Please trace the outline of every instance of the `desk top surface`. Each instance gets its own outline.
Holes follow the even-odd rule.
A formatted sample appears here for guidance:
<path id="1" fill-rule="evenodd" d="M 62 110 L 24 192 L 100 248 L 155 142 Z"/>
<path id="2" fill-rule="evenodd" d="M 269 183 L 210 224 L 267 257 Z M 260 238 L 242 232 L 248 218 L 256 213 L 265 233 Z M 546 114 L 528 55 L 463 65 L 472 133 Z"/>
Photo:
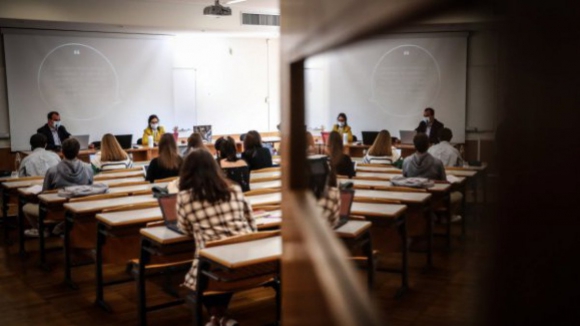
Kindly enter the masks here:
<path id="1" fill-rule="evenodd" d="M 152 208 L 124 211 L 105 213 L 100 213 L 96 215 L 96 219 L 101 222 L 108 226 L 114 227 L 115 226 L 123 226 L 135 224 L 139 224 L 161 220 L 163 218 L 161 210 L 159 207 Z"/>
<path id="2" fill-rule="evenodd" d="M 282 252 L 282 238 L 279 236 L 232 244 L 202 249 L 199 255 L 228 268 L 237 268 L 262 263 L 273 261 L 280 259 Z"/>
<path id="3" fill-rule="evenodd" d="M 256 195 L 246 195 L 245 197 L 248 202 L 252 205 L 259 205 L 278 204 L 282 201 L 282 196 L 281 192 L 275 192 L 273 193 L 264 194 Z"/>
<path id="4" fill-rule="evenodd" d="M 279 170 L 274 170 L 276 171 L 260 172 L 256 172 L 258 173 L 251 172 L 250 175 L 250 180 L 260 179 L 267 178 L 274 178 L 281 177 L 282 172 Z"/>
<path id="5" fill-rule="evenodd" d="M 372 188 L 375 187 L 379 188 L 382 187 L 393 187 L 392 183 L 386 180 L 375 180 L 353 179 L 339 179 L 339 182 L 352 182 L 356 186 L 367 186 Z M 441 183 L 437 183 L 432 187 L 427 189 L 428 192 L 446 192 L 451 188 L 451 184 Z"/>
<path id="6" fill-rule="evenodd" d="M 347 223 L 335 230 L 338 236 L 345 238 L 354 238 L 358 236 L 371 227 L 372 223 L 368 221 L 350 220 Z"/>
<path id="7" fill-rule="evenodd" d="M 161 183 L 159 184 L 146 184 L 125 186 L 115 187 L 108 189 L 108 193 L 126 193 L 127 195 L 131 195 L 137 192 L 147 191 L 152 189 L 153 186 L 159 186 L 163 187 L 167 185 L 167 183 Z M 38 197 L 40 201 L 50 204 L 61 202 L 67 202 L 68 198 L 58 196 L 58 193 L 51 193 L 47 194 L 40 194 Z"/>
<path id="8" fill-rule="evenodd" d="M 377 190 L 355 189 L 355 198 L 387 199 L 396 200 L 406 204 L 420 204 L 424 203 L 429 200 L 432 195 L 427 192 L 422 193 L 420 192 L 409 192 L 391 191 Z"/>
<path id="9" fill-rule="evenodd" d="M 278 180 L 273 180 L 260 182 L 256 182 L 250 183 L 250 189 L 252 190 L 265 189 L 269 189 L 280 188 L 282 184 L 281 179 L 276 179 Z"/>
<path id="10" fill-rule="evenodd" d="M 116 178 L 123 178 L 128 177 L 143 176 L 144 174 L 145 173 L 141 170 L 133 170 L 129 171 L 125 171 L 109 173 L 100 173 L 94 176 L 94 180 L 100 180 Z"/>
<path id="11" fill-rule="evenodd" d="M 157 199 L 150 195 L 143 195 L 141 196 L 131 196 L 114 198 L 90 201 L 67 203 L 64 204 L 65 209 L 69 210 L 75 214 L 84 213 L 94 213 L 99 212 L 105 209 L 120 206 L 136 204 L 149 203 L 157 203 Z"/>
<path id="12" fill-rule="evenodd" d="M 42 185 L 44 181 L 43 179 L 31 179 L 33 180 L 15 181 L 2 182 L 2 187 L 6 189 L 15 189 L 33 186 L 34 185 Z"/>
<path id="13" fill-rule="evenodd" d="M 160 244 L 164 245 L 171 244 L 182 242 L 194 241 L 194 238 L 179 233 L 169 229 L 165 226 L 157 226 L 159 227 L 143 228 L 140 230 L 140 234 L 148 239 Z"/>
<path id="14" fill-rule="evenodd" d="M 357 202 L 353 202 L 351 209 L 351 214 L 356 215 L 370 216 L 374 216 L 392 218 L 396 218 L 405 212 L 407 208 L 405 205 L 395 204 L 375 203 Z"/>

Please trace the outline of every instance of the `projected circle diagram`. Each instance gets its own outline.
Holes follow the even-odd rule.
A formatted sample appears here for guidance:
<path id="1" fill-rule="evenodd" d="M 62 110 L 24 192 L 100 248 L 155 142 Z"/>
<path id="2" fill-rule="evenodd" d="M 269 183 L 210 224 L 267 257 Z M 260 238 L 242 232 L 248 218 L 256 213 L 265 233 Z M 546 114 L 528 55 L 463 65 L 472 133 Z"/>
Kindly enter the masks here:
<path id="1" fill-rule="evenodd" d="M 116 71 L 108 59 L 99 51 L 91 46 L 75 43 L 67 43 L 59 46 L 51 50 L 44 58 L 39 68 L 38 75 L 38 88 L 42 99 L 50 109 L 59 111 L 61 115 L 67 118 L 82 120 L 89 120 L 102 115 L 110 111 L 118 101 L 119 95 L 119 84 Z"/>
<path id="2" fill-rule="evenodd" d="M 438 96 L 441 84 L 440 70 L 435 58 L 424 48 L 414 45 L 400 45 L 386 52 L 378 61 L 372 73 L 372 95 L 370 100 L 375 103 L 389 114 L 394 116 L 403 117 L 415 116 L 425 108 L 432 105 Z"/>

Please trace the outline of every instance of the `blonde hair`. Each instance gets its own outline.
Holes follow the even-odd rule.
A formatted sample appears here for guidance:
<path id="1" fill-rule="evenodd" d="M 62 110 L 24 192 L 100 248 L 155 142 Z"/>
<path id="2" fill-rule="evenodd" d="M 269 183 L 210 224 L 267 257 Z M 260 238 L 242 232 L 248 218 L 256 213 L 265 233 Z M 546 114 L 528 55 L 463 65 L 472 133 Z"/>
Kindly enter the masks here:
<path id="1" fill-rule="evenodd" d="M 177 145 L 175 140 L 172 134 L 166 133 L 161 136 L 158 148 L 159 148 L 158 162 L 160 167 L 171 170 L 179 169 L 182 163 L 182 159 L 178 153 Z"/>
<path id="2" fill-rule="evenodd" d="M 128 155 L 122 148 L 115 137 L 109 133 L 102 136 L 101 146 L 100 151 L 101 149 L 101 161 L 106 162 L 114 162 L 127 160 Z"/>
<path id="3" fill-rule="evenodd" d="M 369 149 L 367 154 L 373 156 L 392 156 L 392 140 L 389 131 L 385 130 L 381 130 L 377 136 L 373 144 Z"/>

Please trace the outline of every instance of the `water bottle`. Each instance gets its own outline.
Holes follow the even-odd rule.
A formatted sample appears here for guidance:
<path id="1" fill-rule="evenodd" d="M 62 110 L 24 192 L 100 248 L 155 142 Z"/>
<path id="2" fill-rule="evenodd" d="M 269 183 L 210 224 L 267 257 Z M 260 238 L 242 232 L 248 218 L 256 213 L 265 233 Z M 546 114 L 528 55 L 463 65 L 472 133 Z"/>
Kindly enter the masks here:
<path id="1" fill-rule="evenodd" d="M 343 134 L 343 144 L 347 144 L 348 142 L 348 134 L 344 133 Z"/>
<path id="2" fill-rule="evenodd" d="M 21 157 L 19 152 L 17 152 L 15 156 L 14 167 L 14 169 L 11 175 L 11 177 L 18 177 L 19 173 L 19 169 L 21 162 Z"/>
<path id="3" fill-rule="evenodd" d="M 463 163 L 463 167 L 468 167 L 468 163 L 466 159 L 465 158 L 465 152 L 464 147 L 465 146 L 461 145 L 459 150 L 460 156 L 461 159 Z"/>
<path id="4" fill-rule="evenodd" d="M 148 136 L 148 146 L 149 148 L 153 148 L 154 146 L 154 139 L 152 135 Z"/>
<path id="5" fill-rule="evenodd" d="M 174 126 L 173 132 L 173 136 L 175 141 L 178 142 L 179 134 L 177 125 L 175 128 Z"/>

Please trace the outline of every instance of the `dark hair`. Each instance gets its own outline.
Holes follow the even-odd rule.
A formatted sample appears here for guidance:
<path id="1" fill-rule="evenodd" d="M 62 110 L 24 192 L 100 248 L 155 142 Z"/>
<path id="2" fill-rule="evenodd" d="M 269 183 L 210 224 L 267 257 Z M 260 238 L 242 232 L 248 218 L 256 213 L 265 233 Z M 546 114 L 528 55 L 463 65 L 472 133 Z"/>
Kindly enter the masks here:
<path id="1" fill-rule="evenodd" d="M 56 111 L 50 111 L 47 115 L 47 120 L 52 120 L 52 116 L 55 114 L 58 115 L 60 114 Z"/>
<path id="2" fill-rule="evenodd" d="M 256 131 L 254 130 L 250 130 L 246 135 L 245 139 L 244 140 L 244 151 L 253 151 L 257 149 L 262 147 L 261 138 L 260 134 Z"/>
<path id="3" fill-rule="evenodd" d="M 230 162 L 236 162 L 238 158 L 236 157 L 237 152 L 235 140 L 231 137 L 228 136 L 222 143 L 220 149 L 220 159 L 225 159 Z"/>
<path id="4" fill-rule="evenodd" d="M 420 153 L 424 153 L 428 150 L 429 146 L 429 137 L 424 133 L 417 133 L 414 137 L 413 141 L 415 149 Z"/>
<path id="5" fill-rule="evenodd" d="M 438 139 L 441 141 L 445 141 L 449 142 L 452 139 L 453 135 L 451 129 L 447 128 L 444 128 L 439 131 Z"/>
<path id="6" fill-rule="evenodd" d="M 205 201 L 214 204 L 224 201 L 229 201 L 231 197 L 230 183 L 225 177 L 221 169 L 208 151 L 200 150 L 194 150 L 186 157 L 180 171 L 179 187 L 180 191 L 187 190 L 191 190 L 192 200 L 201 201 Z"/>
<path id="7" fill-rule="evenodd" d="M 32 150 L 36 149 L 37 148 L 45 148 L 45 147 L 47 143 L 47 139 L 45 135 L 39 133 L 35 133 L 37 134 L 32 135 L 30 139 L 30 143 Z"/>
<path id="8" fill-rule="evenodd" d="M 221 147 L 225 141 L 225 138 L 223 137 L 221 137 L 217 139 L 214 144 L 214 148 L 221 156 Z"/>
<path id="9" fill-rule="evenodd" d="M 188 139 L 188 149 L 192 149 L 203 148 L 205 147 L 203 141 L 201 134 L 195 132 L 191 134 Z"/>
<path id="10" fill-rule="evenodd" d="M 329 135 L 327 145 L 329 149 L 330 161 L 331 169 L 336 172 L 336 168 L 342 159 L 343 154 L 343 143 L 342 138 L 338 132 L 332 131 Z"/>
<path id="11" fill-rule="evenodd" d="M 169 133 L 166 133 L 161 136 L 158 147 L 159 149 L 158 162 L 160 167 L 171 170 L 179 169 L 182 164 L 182 159 L 178 152 L 176 143 L 173 135 Z"/>
<path id="12" fill-rule="evenodd" d="M 67 138 L 62 144 L 62 150 L 63 154 L 66 159 L 72 160 L 76 158 L 80 150 L 80 145 L 77 139 L 73 138 Z"/>
<path id="13" fill-rule="evenodd" d="M 433 116 L 435 115 L 435 112 L 433 108 L 427 107 L 429 108 L 427 108 L 423 111 L 428 111 L 432 117 Z"/>
<path id="14" fill-rule="evenodd" d="M 155 119 L 159 120 L 158 116 L 154 114 L 153 114 L 149 116 L 148 120 L 148 124 L 151 124 L 151 122 L 154 118 Z"/>
<path id="15" fill-rule="evenodd" d="M 347 121 L 347 117 L 345 113 L 339 113 L 337 117 L 337 120 L 342 117 L 345 121 L 343 122 L 345 122 L 345 126 L 348 125 Z"/>

